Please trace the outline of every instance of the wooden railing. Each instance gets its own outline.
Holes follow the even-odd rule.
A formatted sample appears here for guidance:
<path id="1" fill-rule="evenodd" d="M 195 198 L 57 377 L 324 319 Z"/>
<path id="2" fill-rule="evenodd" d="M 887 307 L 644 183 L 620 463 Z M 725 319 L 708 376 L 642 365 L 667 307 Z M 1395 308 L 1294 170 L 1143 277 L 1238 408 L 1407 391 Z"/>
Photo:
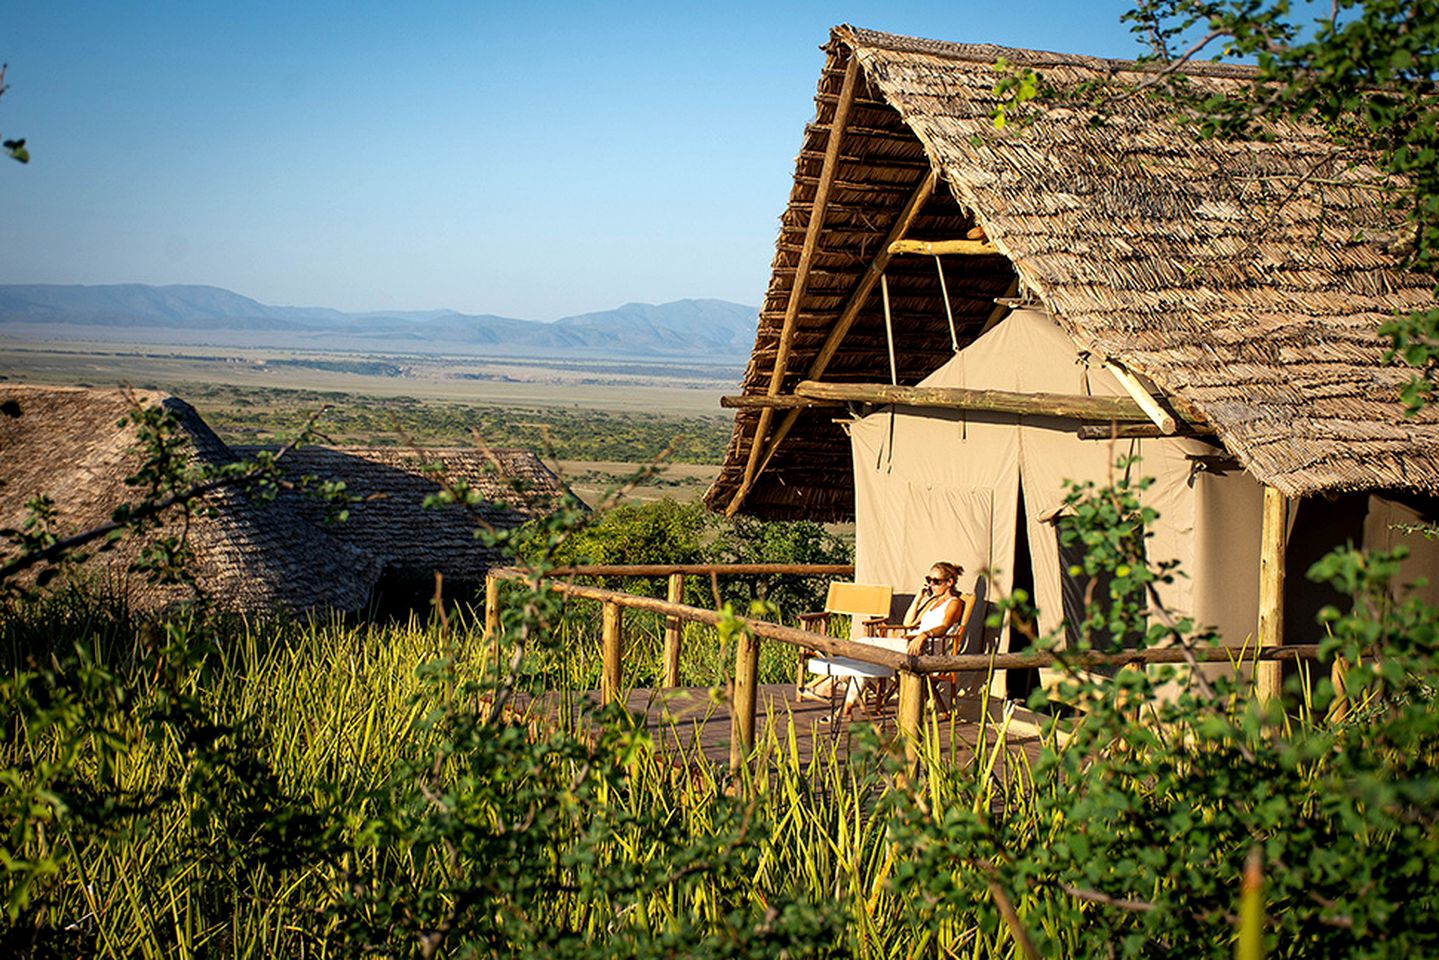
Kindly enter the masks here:
<path id="1" fill-rule="evenodd" d="M 1318 644 L 1255 648 L 1222 646 L 1147 648 L 1109 653 L 1093 651 L 1044 651 L 947 655 L 912 655 L 861 642 L 828 636 L 763 620 L 734 616 L 681 603 L 685 574 L 778 574 L 821 576 L 851 576 L 854 568 L 844 565 L 751 564 L 615 565 L 556 568 L 549 573 L 547 587 L 568 596 L 595 601 L 602 605 L 602 654 L 601 699 L 607 702 L 623 696 L 623 609 L 649 611 L 667 617 L 662 688 L 678 687 L 681 624 L 688 621 L 716 627 L 727 619 L 739 627 L 733 681 L 731 767 L 738 767 L 753 746 L 756 726 L 759 652 L 761 641 L 774 641 L 805 650 L 844 657 L 895 670 L 900 678 L 896 722 L 912 764 L 920 730 L 927 675 L 956 672 L 1065 666 L 1078 669 L 1143 664 L 1280 662 L 1318 659 Z M 563 581 L 560 576 L 668 576 L 670 586 L 665 600 Z M 487 575 L 486 633 L 495 637 L 500 625 L 498 584 L 504 579 L 527 580 L 529 571 L 498 567 Z"/>

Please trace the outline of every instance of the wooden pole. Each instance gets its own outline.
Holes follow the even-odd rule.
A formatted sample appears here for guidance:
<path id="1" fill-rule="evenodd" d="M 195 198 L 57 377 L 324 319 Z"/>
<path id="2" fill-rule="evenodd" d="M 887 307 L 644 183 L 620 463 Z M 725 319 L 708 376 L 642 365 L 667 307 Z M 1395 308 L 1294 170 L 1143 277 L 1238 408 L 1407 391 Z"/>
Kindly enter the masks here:
<path id="1" fill-rule="evenodd" d="M 971 255 L 1002 255 L 996 246 L 990 241 L 962 239 L 935 241 L 925 241 L 901 239 L 888 244 L 890 255 L 911 254 L 944 255 L 948 254 Z"/>
<path id="2" fill-rule="evenodd" d="M 1111 360 L 1105 362 L 1104 366 L 1146 414 L 1163 435 L 1174 435 L 1178 425 L 1175 417 L 1160 407 L 1155 399 L 1130 371 L 1115 361 Z"/>
<path id="3" fill-rule="evenodd" d="M 854 289 L 822 346 L 806 373 L 807 379 L 816 379 L 823 374 L 861 311 L 868 301 L 892 257 L 888 246 L 903 237 L 933 193 L 938 181 L 938 172 L 931 168 L 914 190 L 892 226 L 879 252 L 871 262 Z M 727 510 L 729 516 L 737 512 L 756 476 L 766 468 L 799 417 L 801 409 L 790 409 L 773 433 L 757 468 L 747 484 L 742 484 Z"/>
<path id="4" fill-rule="evenodd" d="M 1267 484 L 1264 489 L 1261 540 L 1258 641 L 1261 649 L 1278 647 L 1283 645 L 1285 576 L 1288 501 L 1284 494 Z M 1256 694 L 1262 701 L 1278 700 L 1282 692 L 1282 667 L 1277 663 L 1263 663 L 1256 666 Z"/>
<path id="5" fill-rule="evenodd" d="M 1088 423 L 1078 426 L 1077 437 L 1081 440 L 1106 441 L 1117 439 L 1130 439 L 1159 438 L 1164 436 L 1159 427 L 1151 423 L 1111 424 Z M 1178 424 L 1173 435 L 1179 437 L 1214 437 L 1214 430 L 1209 426 L 1190 422 Z"/>
<path id="6" fill-rule="evenodd" d="M 682 635 L 682 622 L 679 617 L 672 614 L 666 618 L 665 638 L 664 643 L 663 688 L 679 687 L 679 681 Z M 674 604 L 680 604 L 684 597 L 684 584 L 685 578 L 683 573 L 671 573 L 668 580 L 667 601 Z"/>
<path id="7" fill-rule="evenodd" d="M 780 392 L 787 370 L 789 357 L 797 331 L 799 312 L 825 216 L 830 192 L 839 166 L 840 148 L 859 77 L 859 60 L 851 53 L 844 76 L 839 98 L 829 128 L 824 159 L 789 296 L 767 394 L 775 395 Z M 773 409 L 761 410 L 739 493 L 727 513 L 733 515 L 756 474 L 769 430 L 773 422 Z"/>
<path id="8" fill-rule="evenodd" d="M 740 575 L 763 575 L 767 574 L 836 577 L 853 576 L 853 564 L 744 563 L 722 564 L 701 564 L 608 564 L 574 565 L 553 568 L 547 575 L 552 578 L 566 576 L 608 576 L 667 577 L 675 573 L 707 576 L 711 574 Z"/>
<path id="9" fill-rule="evenodd" d="M 736 771 L 753 748 L 755 740 L 759 639 L 746 628 L 738 632 L 732 708 L 732 730 L 730 760 L 731 771 Z"/>
<path id="10" fill-rule="evenodd" d="M 923 702 L 927 684 L 922 676 L 908 671 L 900 671 L 898 701 L 896 720 L 905 751 L 907 776 L 912 779 L 916 776 L 918 769 L 919 743 Z"/>
<path id="11" fill-rule="evenodd" d="M 788 394 L 774 395 L 728 395 L 720 397 L 720 406 L 724 409 L 762 409 L 767 408 L 791 410 L 818 407 L 836 408 L 843 406 L 839 402 L 829 401 L 819 401 L 803 398 Z"/>
<path id="12" fill-rule="evenodd" d="M 491 572 L 486 574 L 485 611 L 485 621 L 484 636 L 493 645 L 497 645 L 499 637 L 500 617 L 499 595 L 501 579 L 496 573 Z"/>
<path id="13" fill-rule="evenodd" d="M 944 409 L 976 410 L 1085 420 L 1148 421 L 1148 416 L 1133 400 L 1128 398 L 1021 392 L 950 387 L 917 387 L 874 384 L 836 383 L 807 380 L 795 386 L 795 393 L 800 396 L 853 402 Z"/>
<path id="14" fill-rule="evenodd" d="M 484 638 L 487 644 L 486 657 L 494 659 L 498 677 L 503 671 L 500 649 L 500 602 L 499 598 L 501 577 L 493 572 L 486 572 L 486 579 L 484 625 Z"/>
<path id="15" fill-rule="evenodd" d="M 622 694 L 622 663 L 623 649 L 622 626 L 622 609 L 619 604 L 613 601 L 607 601 L 602 604 L 602 659 L 601 696 L 603 702 L 607 703 L 619 699 Z"/>

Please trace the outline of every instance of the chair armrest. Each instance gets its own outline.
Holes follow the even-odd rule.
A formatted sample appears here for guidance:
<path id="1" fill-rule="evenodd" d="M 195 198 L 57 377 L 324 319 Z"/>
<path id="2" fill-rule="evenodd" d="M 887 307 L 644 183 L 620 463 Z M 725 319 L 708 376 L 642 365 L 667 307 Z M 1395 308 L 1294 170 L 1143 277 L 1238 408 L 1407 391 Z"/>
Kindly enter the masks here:
<path id="1" fill-rule="evenodd" d="M 877 618 L 864 621 L 863 625 L 868 636 L 887 636 L 904 633 L 915 628 L 901 624 L 891 623 L 882 618 Z"/>
<path id="2" fill-rule="evenodd" d="M 795 616 L 800 629 L 816 632 L 823 632 L 827 629 L 830 613 L 822 611 L 818 612 L 801 613 Z"/>

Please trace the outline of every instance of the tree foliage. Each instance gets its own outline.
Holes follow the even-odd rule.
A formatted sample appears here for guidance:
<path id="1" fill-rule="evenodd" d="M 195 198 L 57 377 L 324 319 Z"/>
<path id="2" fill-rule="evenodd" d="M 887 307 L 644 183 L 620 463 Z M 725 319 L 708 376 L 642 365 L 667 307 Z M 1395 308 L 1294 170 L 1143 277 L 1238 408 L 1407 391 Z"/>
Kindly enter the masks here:
<path id="1" fill-rule="evenodd" d="M 21 163 L 28 163 L 30 158 L 25 139 L 21 138 L 8 138 L 0 141 L 0 145 L 9 157 Z M 8 65 L 0 63 L 0 97 L 4 94 L 8 88 L 4 81 Z"/>

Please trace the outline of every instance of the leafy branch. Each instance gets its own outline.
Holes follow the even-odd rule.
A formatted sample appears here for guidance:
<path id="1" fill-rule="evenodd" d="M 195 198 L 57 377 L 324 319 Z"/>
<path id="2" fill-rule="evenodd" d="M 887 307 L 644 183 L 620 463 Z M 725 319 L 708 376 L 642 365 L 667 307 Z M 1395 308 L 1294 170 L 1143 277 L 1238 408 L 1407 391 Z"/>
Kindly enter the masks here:
<path id="1" fill-rule="evenodd" d="M 24 138 L 4 139 L 0 144 L 8 156 L 21 163 L 29 163 L 30 157 Z M 5 81 L 5 75 L 9 64 L 0 64 L 0 98 L 9 88 Z"/>

